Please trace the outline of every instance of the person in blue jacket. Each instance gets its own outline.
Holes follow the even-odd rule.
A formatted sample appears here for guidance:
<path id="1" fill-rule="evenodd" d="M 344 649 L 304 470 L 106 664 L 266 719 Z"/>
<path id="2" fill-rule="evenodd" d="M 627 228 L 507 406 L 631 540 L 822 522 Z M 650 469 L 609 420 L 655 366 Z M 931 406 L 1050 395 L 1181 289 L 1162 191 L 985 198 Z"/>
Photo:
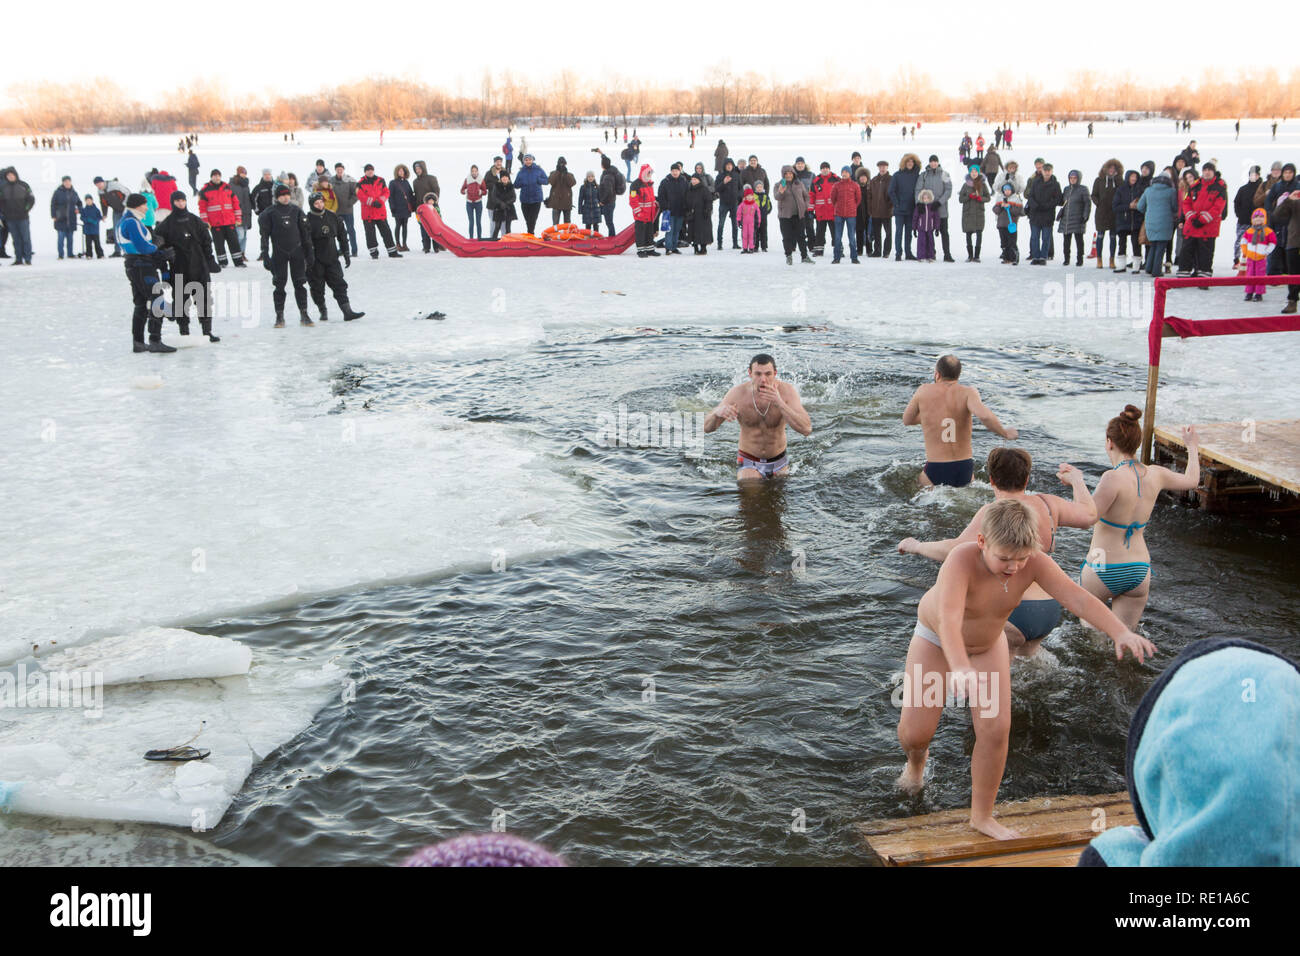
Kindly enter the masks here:
<path id="1" fill-rule="evenodd" d="M 514 150 L 511 135 L 510 137 L 509 132 L 503 145 L 502 150 L 504 156 L 505 168 L 507 172 L 511 172 L 513 162 Z"/>
<path id="2" fill-rule="evenodd" d="M 58 260 L 75 258 L 74 239 L 82 206 L 81 200 L 72 185 L 71 177 L 64 176 L 59 187 L 54 190 L 50 204 L 50 214 L 58 236 Z"/>
<path id="3" fill-rule="evenodd" d="M 527 153 L 522 156 L 522 165 L 520 171 L 514 179 L 514 184 L 518 192 L 521 207 L 526 224 L 526 232 L 533 234 L 543 200 L 543 189 L 549 182 L 549 174 L 536 164 L 533 154 Z"/>
<path id="4" fill-rule="evenodd" d="M 1139 825 L 1108 828 L 1083 851 L 1077 866 L 1300 866 L 1300 746 L 1295 733 L 1300 724 L 1300 665 L 1269 648 L 1241 639 L 1209 638 L 1190 643 L 1146 692 L 1130 722 L 1125 765 L 1128 791 Z"/>
<path id="5" fill-rule="evenodd" d="M 1170 170 L 1167 166 L 1165 171 L 1154 178 L 1138 199 L 1137 211 L 1142 214 L 1148 243 L 1148 249 L 1144 270 L 1153 276 L 1161 275 L 1165 252 L 1173 238 L 1174 228 L 1179 219 L 1177 193 L 1174 188 Z"/>
<path id="6" fill-rule="evenodd" d="M 97 204 L 94 196 L 87 193 L 81 214 L 85 259 L 104 258 L 104 253 L 100 240 L 100 229 L 103 216 Z"/>
<path id="7" fill-rule="evenodd" d="M 913 232 L 912 219 L 916 201 L 916 187 L 920 172 L 920 159 L 915 153 L 908 153 L 901 160 L 898 172 L 892 176 L 888 190 L 888 197 L 892 205 L 895 222 L 895 239 L 896 261 L 902 261 L 905 254 L 907 261 L 916 259 L 912 251 Z"/>
<path id="8" fill-rule="evenodd" d="M 177 350 L 161 342 L 162 321 L 167 309 L 159 269 L 168 263 L 171 252 L 155 244 L 150 230 L 143 221 L 148 205 L 146 197 L 138 193 L 133 193 L 127 197 L 123 217 L 116 231 L 118 247 L 124 252 L 124 266 L 132 294 L 134 309 L 132 319 L 133 351 L 137 353 L 146 352 L 169 353 Z M 145 342 L 146 325 L 150 341 Z"/>

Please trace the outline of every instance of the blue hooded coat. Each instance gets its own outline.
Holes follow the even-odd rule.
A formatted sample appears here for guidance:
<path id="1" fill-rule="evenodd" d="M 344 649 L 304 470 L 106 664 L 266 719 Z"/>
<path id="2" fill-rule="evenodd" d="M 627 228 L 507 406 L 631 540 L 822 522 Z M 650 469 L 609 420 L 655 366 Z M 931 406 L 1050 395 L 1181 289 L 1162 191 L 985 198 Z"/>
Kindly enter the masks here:
<path id="1" fill-rule="evenodd" d="M 1129 795 L 1140 825 L 1111 828 L 1091 841 L 1078 866 L 1300 866 L 1300 747 L 1296 732 L 1300 725 L 1300 665 L 1260 645 L 1238 639 L 1206 639 L 1189 644 L 1146 693 L 1133 716 L 1129 730 L 1126 767 Z"/>

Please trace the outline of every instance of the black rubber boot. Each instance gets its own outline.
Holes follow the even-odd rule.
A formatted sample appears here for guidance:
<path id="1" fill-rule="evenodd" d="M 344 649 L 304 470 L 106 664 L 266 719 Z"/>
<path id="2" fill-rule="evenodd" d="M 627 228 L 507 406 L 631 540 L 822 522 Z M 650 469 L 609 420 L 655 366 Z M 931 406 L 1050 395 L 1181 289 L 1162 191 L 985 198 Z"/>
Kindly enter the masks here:
<path id="1" fill-rule="evenodd" d="M 300 326 L 315 326 L 315 322 L 310 317 L 306 309 L 300 309 Z"/>
<path id="2" fill-rule="evenodd" d="M 138 341 L 133 341 L 133 353 L 143 353 L 148 351 L 148 347 L 145 342 L 136 340 Z"/>
<path id="3" fill-rule="evenodd" d="M 202 333 L 207 336 L 210 342 L 219 342 L 220 338 L 213 333 L 212 330 L 211 319 L 200 319 L 200 325 Z"/>
<path id="4" fill-rule="evenodd" d="M 340 300 L 339 304 L 344 316 L 344 321 L 352 321 L 361 318 L 366 313 L 358 311 L 353 311 L 348 300 Z"/>
<path id="5" fill-rule="evenodd" d="M 323 300 L 316 303 L 320 314 L 317 321 L 324 322 L 328 321 L 328 312 L 326 303 Z"/>
<path id="6" fill-rule="evenodd" d="M 175 352 L 177 348 L 164 344 L 160 339 L 156 339 L 149 342 L 147 346 L 147 351 L 157 353 L 166 353 Z"/>
<path id="7" fill-rule="evenodd" d="M 274 328 L 285 328 L 285 323 L 284 318 L 283 309 L 278 309 L 275 314 L 275 319 Z"/>

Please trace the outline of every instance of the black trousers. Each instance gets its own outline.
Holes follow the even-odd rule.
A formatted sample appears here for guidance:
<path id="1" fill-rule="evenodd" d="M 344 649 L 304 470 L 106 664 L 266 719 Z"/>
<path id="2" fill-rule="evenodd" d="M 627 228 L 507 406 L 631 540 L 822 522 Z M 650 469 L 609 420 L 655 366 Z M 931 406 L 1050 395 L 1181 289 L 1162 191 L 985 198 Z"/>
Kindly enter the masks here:
<path id="1" fill-rule="evenodd" d="M 1076 263 L 1081 265 L 1085 253 L 1084 244 L 1084 235 L 1081 231 L 1080 233 L 1063 233 L 1063 262 L 1068 263 L 1070 259 L 1071 240 L 1074 240 L 1077 246 L 1077 256 Z"/>
<path id="2" fill-rule="evenodd" d="M 730 217 L 732 246 L 735 249 L 739 244 L 738 210 L 737 206 L 719 203 L 718 212 L 717 245 L 720 249 L 723 244 L 724 228 L 726 221 Z"/>
<path id="3" fill-rule="evenodd" d="M 768 222 L 771 217 L 770 213 L 760 212 L 759 218 L 755 235 L 756 241 L 756 248 L 760 249 L 765 252 L 768 251 L 769 244 L 768 233 Z"/>
<path id="4" fill-rule="evenodd" d="M 1140 259 L 1142 255 L 1139 240 L 1139 234 L 1136 232 L 1129 232 L 1119 231 L 1114 234 L 1118 237 L 1118 255 L 1123 256 L 1128 255 L 1128 248 L 1131 238 L 1131 243 L 1134 257 Z"/>
<path id="5" fill-rule="evenodd" d="M 969 258 L 977 258 L 981 255 L 982 241 L 982 232 L 978 231 L 967 231 L 965 235 L 966 246 Z"/>
<path id="6" fill-rule="evenodd" d="M 363 225 L 367 246 L 372 258 L 378 258 L 378 252 L 376 234 L 376 229 L 382 237 L 386 249 L 389 253 L 396 251 L 393 237 L 387 219 L 365 219 Z"/>
<path id="7" fill-rule="evenodd" d="M 827 234 L 833 224 L 833 220 L 816 220 L 815 238 L 812 244 L 814 255 L 822 255 L 825 246 Z"/>
<path id="8" fill-rule="evenodd" d="M 1183 246 L 1177 265 L 1180 270 L 1186 270 L 1198 274 L 1209 274 L 1212 268 L 1213 246 L 1213 239 L 1195 237 L 1185 237 Z"/>
<path id="9" fill-rule="evenodd" d="M 290 255 L 273 251 L 271 258 L 273 281 L 273 305 L 278 318 L 282 315 L 286 300 L 285 283 L 291 279 L 296 303 L 300 311 L 307 308 L 308 296 L 305 284 L 305 257 L 301 251 Z M 388 225 L 384 223 L 386 231 Z"/>
<path id="10" fill-rule="evenodd" d="M 553 225 L 557 225 L 562 221 L 566 223 L 571 223 L 571 208 L 567 209 L 552 209 Z"/>
<path id="11" fill-rule="evenodd" d="M 531 202 L 527 203 L 521 202 L 522 213 L 526 224 L 526 233 L 535 234 L 535 228 L 540 212 L 541 206 L 541 202 Z"/>
<path id="12" fill-rule="evenodd" d="M 808 252 L 807 239 L 804 220 L 797 217 L 779 218 L 780 227 L 785 255 L 791 256 L 797 246 L 802 258 L 808 258 Z"/>
<path id="13" fill-rule="evenodd" d="M 163 288 L 156 265 L 151 257 L 132 254 L 124 257 L 124 267 L 131 290 L 133 303 L 132 334 L 134 341 L 144 343 L 147 328 L 151 341 L 161 341 L 161 330 L 165 306 Z"/>
<path id="14" fill-rule="evenodd" d="M 98 234 L 84 234 L 84 254 L 87 259 L 92 258 L 92 252 L 97 253 L 97 258 L 103 258 L 104 254 Z"/>
<path id="15" fill-rule="evenodd" d="M 236 229 L 233 225 L 211 226 L 214 253 L 219 264 L 224 267 L 229 264 L 227 257 L 227 249 L 230 259 L 237 263 L 242 262 L 244 258 L 237 235 Z"/>
<path id="16" fill-rule="evenodd" d="M 399 246 L 405 246 L 407 241 L 409 218 L 394 219 L 394 234 L 395 244 Z"/>
<path id="17" fill-rule="evenodd" d="M 949 259 L 951 258 L 949 233 L 948 229 L 949 225 L 949 221 L 947 217 L 942 217 L 940 220 L 939 232 L 944 258 Z"/>
<path id="18" fill-rule="evenodd" d="M 635 239 L 638 253 L 646 253 L 654 250 L 655 240 L 655 222 L 635 220 Z"/>
<path id="19" fill-rule="evenodd" d="M 1286 262 L 1286 274 L 1300 274 L 1300 249 L 1296 248 L 1288 248 L 1285 250 Z M 1288 285 L 1288 301 L 1297 301 L 1300 297 L 1300 285 Z"/>
<path id="20" fill-rule="evenodd" d="M 1006 227 L 999 225 L 998 230 L 1001 242 L 1002 261 L 1015 263 L 1019 261 L 1017 234 L 1012 232 Z"/>
<path id="21" fill-rule="evenodd" d="M 176 275 L 168 282 L 172 295 L 172 314 L 182 334 L 188 334 L 190 322 L 189 309 L 193 304 L 196 317 L 204 334 L 208 334 L 211 329 L 211 287 L 209 281 L 203 281 L 200 288 L 196 288 L 195 280 L 185 280 L 184 275 Z"/>
<path id="22" fill-rule="evenodd" d="M 891 254 L 892 240 L 892 224 L 889 218 L 871 218 L 869 256 L 874 257 L 887 257 Z M 882 229 L 883 231 L 883 244 L 882 241 Z"/>
<path id="23" fill-rule="evenodd" d="M 311 298 L 321 310 L 325 307 L 325 287 L 329 288 L 341 308 L 349 306 L 348 286 L 344 276 L 343 268 L 336 255 L 328 261 L 318 256 L 311 267 L 307 271 Z"/>

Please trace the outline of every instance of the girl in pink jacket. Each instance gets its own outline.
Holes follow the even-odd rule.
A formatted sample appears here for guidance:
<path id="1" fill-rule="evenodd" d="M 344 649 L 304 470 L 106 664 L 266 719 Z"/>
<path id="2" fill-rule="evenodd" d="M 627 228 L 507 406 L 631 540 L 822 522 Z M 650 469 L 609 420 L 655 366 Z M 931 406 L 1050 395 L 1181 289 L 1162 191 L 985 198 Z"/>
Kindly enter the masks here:
<path id="1" fill-rule="evenodd" d="M 756 252 L 756 241 L 758 225 L 761 213 L 752 186 L 746 185 L 743 191 L 743 197 L 738 209 L 738 216 L 741 228 L 742 244 L 742 254 L 748 254 Z"/>

